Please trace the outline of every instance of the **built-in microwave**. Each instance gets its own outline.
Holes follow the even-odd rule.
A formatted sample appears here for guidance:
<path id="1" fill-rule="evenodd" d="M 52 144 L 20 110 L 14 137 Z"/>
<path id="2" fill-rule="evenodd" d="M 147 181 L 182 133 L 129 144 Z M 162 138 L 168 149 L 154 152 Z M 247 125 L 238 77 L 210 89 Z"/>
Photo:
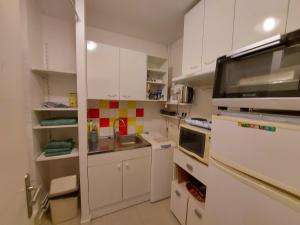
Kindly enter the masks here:
<path id="1" fill-rule="evenodd" d="M 181 124 L 183 125 L 180 125 L 179 136 L 179 149 L 191 156 L 202 162 L 206 164 L 208 164 L 209 155 L 210 141 L 211 133 L 210 135 L 210 130 L 185 124 Z"/>
<path id="2" fill-rule="evenodd" d="M 222 107 L 231 107 L 264 109 L 285 110 L 291 110 L 300 111 L 300 30 L 282 35 L 278 35 L 237 50 L 225 56 L 218 58 L 216 67 L 214 88 L 213 95 L 213 104 Z"/>

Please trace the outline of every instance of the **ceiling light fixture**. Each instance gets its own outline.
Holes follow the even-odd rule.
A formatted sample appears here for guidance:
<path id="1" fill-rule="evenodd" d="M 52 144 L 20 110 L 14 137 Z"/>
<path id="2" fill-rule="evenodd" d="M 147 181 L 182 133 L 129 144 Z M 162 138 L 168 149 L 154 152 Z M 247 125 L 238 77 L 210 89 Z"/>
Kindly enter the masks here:
<path id="1" fill-rule="evenodd" d="M 97 47 L 97 43 L 93 41 L 87 41 L 87 49 L 88 51 L 92 51 L 96 49 Z"/>

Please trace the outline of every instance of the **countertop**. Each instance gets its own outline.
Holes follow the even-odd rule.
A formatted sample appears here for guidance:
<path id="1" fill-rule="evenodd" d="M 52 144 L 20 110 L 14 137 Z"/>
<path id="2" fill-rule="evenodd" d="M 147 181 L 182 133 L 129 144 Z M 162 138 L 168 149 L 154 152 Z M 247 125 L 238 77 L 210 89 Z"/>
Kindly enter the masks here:
<path id="1" fill-rule="evenodd" d="M 107 137 L 99 138 L 97 142 L 98 143 L 93 143 L 89 142 L 89 148 L 88 155 L 96 154 L 100 154 L 112 152 L 128 150 L 134 149 L 148 147 L 152 145 L 144 139 L 141 135 L 129 135 L 127 136 L 122 136 L 119 138 L 114 139 L 113 137 Z M 138 143 L 132 144 L 122 144 L 120 140 L 122 140 L 122 138 L 134 138 L 136 137 L 140 140 Z"/>

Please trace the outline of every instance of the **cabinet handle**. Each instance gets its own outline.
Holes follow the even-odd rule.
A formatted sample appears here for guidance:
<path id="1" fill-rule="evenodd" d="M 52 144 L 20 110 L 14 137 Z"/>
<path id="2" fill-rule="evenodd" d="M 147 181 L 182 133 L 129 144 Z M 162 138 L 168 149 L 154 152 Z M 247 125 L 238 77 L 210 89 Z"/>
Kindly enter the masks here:
<path id="1" fill-rule="evenodd" d="M 193 167 L 189 164 L 187 162 L 186 166 L 188 170 L 192 172 L 193 171 Z"/>
<path id="2" fill-rule="evenodd" d="M 181 197 L 181 193 L 177 190 L 175 190 L 175 194 L 179 197 Z"/>
<path id="3" fill-rule="evenodd" d="M 108 97 L 116 97 L 117 95 L 116 94 L 112 95 L 108 94 Z"/>
<path id="4" fill-rule="evenodd" d="M 194 212 L 196 216 L 200 219 L 202 219 L 202 214 L 196 209 L 195 208 Z"/>
<path id="5" fill-rule="evenodd" d="M 127 168 L 129 168 L 129 163 L 127 161 L 125 164 L 126 169 Z"/>
<path id="6" fill-rule="evenodd" d="M 121 170 L 121 164 L 117 164 L 118 171 L 119 170 Z"/>
<path id="7" fill-rule="evenodd" d="M 130 98 L 132 96 L 124 95 L 122 96 L 125 98 Z"/>

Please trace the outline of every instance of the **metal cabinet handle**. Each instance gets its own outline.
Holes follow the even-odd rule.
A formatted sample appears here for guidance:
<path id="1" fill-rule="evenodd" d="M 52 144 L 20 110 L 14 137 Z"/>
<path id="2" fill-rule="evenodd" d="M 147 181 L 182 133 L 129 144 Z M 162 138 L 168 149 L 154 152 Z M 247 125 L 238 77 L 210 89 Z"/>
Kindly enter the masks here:
<path id="1" fill-rule="evenodd" d="M 202 214 L 196 209 L 195 208 L 194 212 L 196 216 L 200 219 L 202 219 Z"/>
<path id="2" fill-rule="evenodd" d="M 181 197 L 181 193 L 177 190 L 175 190 L 175 194 L 179 197 Z"/>
<path id="3" fill-rule="evenodd" d="M 114 94 L 115 95 L 108 94 L 108 97 L 116 97 L 118 95 Z"/>
<path id="4" fill-rule="evenodd" d="M 127 95 L 123 95 L 124 98 L 130 98 L 132 96 Z"/>
<path id="5" fill-rule="evenodd" d="M 189 164 L 187 162 L 186 166 L 188 170 L 192 172 L 193 171 L 193 167 Z"/>

